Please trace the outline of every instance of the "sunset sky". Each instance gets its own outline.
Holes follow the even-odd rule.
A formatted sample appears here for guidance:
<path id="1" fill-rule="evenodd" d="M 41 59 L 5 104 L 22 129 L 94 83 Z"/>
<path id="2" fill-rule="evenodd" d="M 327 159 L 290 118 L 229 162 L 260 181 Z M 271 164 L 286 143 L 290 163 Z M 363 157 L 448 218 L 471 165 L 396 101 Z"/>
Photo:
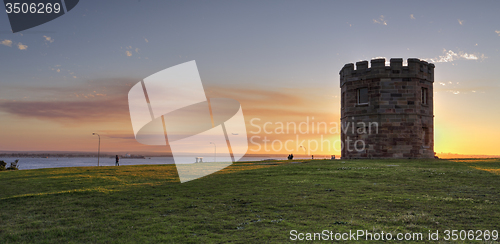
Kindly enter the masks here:
<path id="1" fill-rule="evenodd" d="M 241 103 L 249 136 L 266 136 L 271 140 L 295 140 L 298 133 L 278 134 L 253 133 L 257 129 L 250 122 L 261 126 L 266 122 L 294 122 L 298 124 L 314 117 L 314 122 L 340 122 L 340 100 L 339 71 L 345 64 L 378 57 L 395 58 L 419 58 L 435 63 L 434 103 L 435 125 L 435 151 L 464 154 L 500 155 L 498 140 L 500 136 L 500 1 L 416 1 L 410 2 L 382 1 L 187 1 L 120 0 L 116 1 L 82 1 L 67 14 L 35 28 L 12 34 L 6 12 L 0 12 L 0 151 L 95 151 L 98 142 L 91 132 L 101 133 L 102 145 L 101 150 L 107 152 L 163 152 L 165 147 L 138 144 L 134 137 L 128 108 L 127 95 L 131 87 L 141 80 L 159 71 L 195 59 L 207 97 L 224 97 L 236 99 Z M 300 139 L 311 139 L 340 140 L 340 134 L 310 133 L 300 134 Z M 314 154 L 340 155 L 340 150 L 325 149 Z M 269 153 L 250 144 L 249 154 Z M 303 153 L 303 149 L 294 147 L 292 153 Z"/>

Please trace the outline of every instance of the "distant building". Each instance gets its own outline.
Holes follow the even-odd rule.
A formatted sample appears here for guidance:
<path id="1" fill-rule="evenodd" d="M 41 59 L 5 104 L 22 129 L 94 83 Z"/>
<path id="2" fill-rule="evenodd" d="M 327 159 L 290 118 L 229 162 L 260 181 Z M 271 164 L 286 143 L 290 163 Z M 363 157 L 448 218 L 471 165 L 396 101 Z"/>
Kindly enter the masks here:
<path id="1" fill-rule="evenodd" d="M 356 62 L 356 70 L 353 63 L 345 64 L 340 73 L 341 101 L 341 120 L 342 128 L 341 139 L 343 143 L 342 158 L 434 158 L 433 93 L 434 71 L 434 64 L 412 58 L 408 59 L 408 66 L 403 66 L 401 58 L 391 58 L 389 66 L 385 66 L 385 59 L 377 59 L 371 60 L 371 68 L 368 67 L 368 61 Z"/>

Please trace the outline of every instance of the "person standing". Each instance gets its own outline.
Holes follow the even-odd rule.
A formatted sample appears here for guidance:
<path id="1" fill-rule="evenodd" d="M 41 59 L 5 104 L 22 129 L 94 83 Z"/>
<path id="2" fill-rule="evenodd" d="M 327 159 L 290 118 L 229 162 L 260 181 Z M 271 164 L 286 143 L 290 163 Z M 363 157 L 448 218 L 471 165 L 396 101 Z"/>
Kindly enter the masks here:
<path id="1" fill-rule="evenodd" d="M 115 158 L 116 159 L 115 164 L 115 166 L 119 166 L 119 157 L 117 154 Z"/>

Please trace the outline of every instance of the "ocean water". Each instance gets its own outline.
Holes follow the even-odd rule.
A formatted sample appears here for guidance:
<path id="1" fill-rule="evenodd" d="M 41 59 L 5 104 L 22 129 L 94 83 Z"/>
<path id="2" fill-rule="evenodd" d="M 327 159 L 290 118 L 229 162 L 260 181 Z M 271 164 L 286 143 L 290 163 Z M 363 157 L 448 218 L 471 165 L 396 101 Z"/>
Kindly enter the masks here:
<path id="1" fill-rule="evenodd" d="M 97 166 L 98 161 L 97 157 L 93 158 L 94 157 L 60 157 L 38 158 L 29 158 L 19 157 L 17 158 L 0 158 L 7 163 L 6 167 L 9 167 L 11 162 L 13 162 L 17 159 L 19 159 L 18 166 L 19 170 L 67 167 L 90 167 Z M 143 159 L 123 158 L 120 158 L 120 165 L 137 165 L 160 164 L 174 164 L 174 161 L 172 157 L 153 157 L 149 158 Z M 273 159 L 283 160 L 287 157 L 243 157 L 240 161 L 259 161 Z M 115 158 L 105 157 L 101 157 L 99 160 L 99 166 L 115 166 Z M 194 162 L 196 161 L 195 157 L 186 157 L 182 159 L 185 162 Z M 213 162 L 214 159 L 210 157 L 204 157 L 203 162 Z M 216 159 L 220 162 L 231 161 L 230 159 L 218 158 Z M 309 159 L 311 158 L 306 158 L 294 157 L 294 159 Z"/>

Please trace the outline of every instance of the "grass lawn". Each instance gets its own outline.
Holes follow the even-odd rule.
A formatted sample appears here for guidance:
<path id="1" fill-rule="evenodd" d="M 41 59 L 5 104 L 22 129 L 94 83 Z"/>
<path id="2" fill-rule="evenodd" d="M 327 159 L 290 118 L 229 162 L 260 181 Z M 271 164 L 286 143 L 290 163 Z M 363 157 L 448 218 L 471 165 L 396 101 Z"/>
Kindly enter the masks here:
<path id="1" fill-rule="evenodd" d="M 444 242 L 445 230 L 500 230 L 500 159 L 468 159 L 466 160 L 325 160 L 253 162 L 236 163 L 222 171 L 180 185 L 174 165 L 156 165 L 105 167 L 62 168 L 0 172 L 0 243 L 162 243 L 218 243 L 222 242 L 245 243 L 278 243 L 291 241 L 290 231 L 295 230 L 299 233 L 312 233 L 327 230 L 341 233 L 359 230 L 366 230 L 373 233 L 390 232 L 395 239 L 397 233 L 423 233 L 424 242 L 437 243 L 428 239 L 427 233 L 439 231 L 439 242 Z M 399 243 L 408 241 L 393 241 Z"/>

